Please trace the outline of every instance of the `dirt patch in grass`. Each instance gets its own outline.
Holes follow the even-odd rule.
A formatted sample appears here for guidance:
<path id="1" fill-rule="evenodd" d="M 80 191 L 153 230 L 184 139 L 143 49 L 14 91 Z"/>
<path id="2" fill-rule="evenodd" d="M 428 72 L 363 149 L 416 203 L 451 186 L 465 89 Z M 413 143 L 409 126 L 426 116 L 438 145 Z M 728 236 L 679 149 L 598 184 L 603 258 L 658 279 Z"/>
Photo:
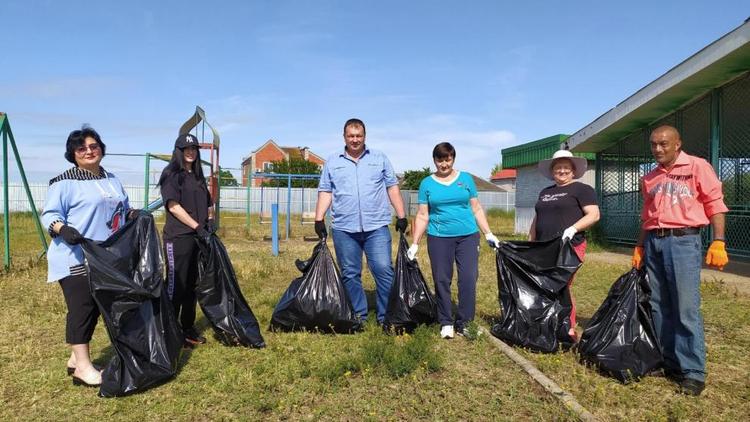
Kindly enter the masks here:
<path id="1" fill-rule="evenodd" d="M 719 285 L 729 292 L 735 292 L 739 295 L 750 296 L 750 263 L 734 260 L 721 271 L 706 267 L 701 270 L 701 278 L 704 283 L 713 283 Z M 604 251 L 591 253 L 587 253 L 586 260 L 620 265 L 630 265 L 631 255 L 632 251 L 619 248 L 609 251 Z"/>

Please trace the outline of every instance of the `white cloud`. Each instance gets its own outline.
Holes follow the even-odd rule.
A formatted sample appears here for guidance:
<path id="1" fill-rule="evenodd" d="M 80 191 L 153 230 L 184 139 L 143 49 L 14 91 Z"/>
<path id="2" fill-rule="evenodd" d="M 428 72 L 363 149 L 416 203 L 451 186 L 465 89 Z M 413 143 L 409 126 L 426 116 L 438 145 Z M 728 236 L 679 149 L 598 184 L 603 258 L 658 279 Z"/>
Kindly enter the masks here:
<path id="1" fill-rule="evenodd" d="M 88 96 L 96 96 L 117 90 L 126 91 L 130 82 L 118 78 L 106 77 L 78 77 L 74 78 L 59 78 L 7 85 L 0 85 L 0 90 L 10 96 L 45 99 L 72 97 L 76 98 Z"/>
<path id="2" fill-rule="evenodd" d="M 422 168 L 426 166 L 433 168 L 432 157 L 432 150 L 437 143 L 445 141 L 450 142 L 456 150 L 456 169 L 468 171 L 480 177 L 487 178 L 493 166 L 500 161 L 500 149 L 513 145 L 516 141 L 516 137 L 512 132 L 505 130 L 473 131 L 449 130 L 437 130 L 430 133 L 423 133 L 419 136 L 408 139 L 404 137 L 382 138 L 371 139 L 370 145 L 374 148 L 383 150 L 387 153 L 397 172 Z"/>
<path id="3" fill-rule="evenodd" d="M 456 150 L 456 169 L 470 172 L 480 177 L 487 178 L 493 166 L 500 161 L 500 149 L 517 144 L 517 137 L 513 132 L 503 129 L 478 129 L 482 126 L 480 121 L 452 115 L 433 115 L 407 121 L 393 122 L 380 127 L 375 121 L 368 125 L 367 143 L 370 148 L 381 150 L 388 156 L 396 171 L 400 173 L 407 170 L 414 170 L 426 167 L 434 168 L 432 160 L 432 150 L 438 142 L 449 141 Z M 319 150 L 326 155 L 334 152 L 343 146 L 343 139 L 339 138 L 340 144 L 328 144 Z M 319 147 L 315 147 L 317 153 Z"/>

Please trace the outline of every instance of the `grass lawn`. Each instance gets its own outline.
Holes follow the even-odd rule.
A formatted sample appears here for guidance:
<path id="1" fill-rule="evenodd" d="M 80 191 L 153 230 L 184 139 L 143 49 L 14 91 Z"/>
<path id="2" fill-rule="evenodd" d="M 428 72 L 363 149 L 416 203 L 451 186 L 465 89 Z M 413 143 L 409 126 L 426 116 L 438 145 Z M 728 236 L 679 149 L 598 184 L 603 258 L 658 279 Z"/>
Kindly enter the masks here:
<path id="1" fill-rule="evenodd" d="M 176 379 L 138 395 L 115 399 L 96 398 L 96 390 L 72 386 L 64 367 L 69 351 L 64 342 L 65 305 L 58 285 L 45 283 L 47 262 L 34 263 L 39 243 L 28 216 L 12 216 L 14 267 L 0 276 L 0 293 L 3 299 L 0 321 L 6 335 L 0 345 L 1 378 L 0 387 L 0 418 L 7 419 L 182 419 L 400 420 L 413 419 L 468 420 L 568 420 L 576 418 L 481 336 L 476 342 L 460 338 L 448 342 L 439 339 L 436 325 L 419 330 L 410 336 L 387 337 L 371 323 L 362 334 L 337 336 L 306 333 L 273 333 L 266 331 L 273 308 L 288 284 L 298 273 L 293 263 L 296 258 L 308 258 L 314 243 L 302 241 L 302 235 L 313 235 L 312 227 L 292 222 L 292 240 L 281 242 L 279 258 L 270 256 L 271 244 L 261 239 L 270 232 L 270 226 L 254 223 L 249 232 L 244 228 L 244 217 L 236 215 L 224 217 L 221 235 L 232 258 L 243 292 L 260 322 L 268 348 L 260 350 L 224 347 L 210 336 L 207 344 L 184 353 Z M 709 368 L 708 387 L 701 398 L 688 398 L 675 393 L 675 386 L 663 378 L 649 378 L 626 387 L 578 364 L 574 353 L 544 355 L 521 352 L 602 420 L 640 419 L 685 420 L 709 419 L 742 420 L 750 416 L 750 366 L 746 355 L 750 347 L 750 299 L 728 294 L 716 284 L 705 284 L 703 291 Z M 580 271 L 574 287 L 580 323 L 584 323 L 602 302 L 610 285 L 627 267 L 589 261 Z M 488 326 L 499 313 L 493 252 L 484 245 L 481 250 L 477 308 L 479 321 Z M 92 355 L 97 363 L 105 363 L 112 353 L 101 321 L 92 342 Z M 509 238 L 512 231 L 512 216 L 490 213 L 491 226 L 498 237 Z M 429 264 L 424 244 L 418 258 L 430 282 Z M 364 281 L 372 304 L 374 283 L 366 270 Z M 210 335 L 208 324 L 199 311 L 199 327 Z"/>

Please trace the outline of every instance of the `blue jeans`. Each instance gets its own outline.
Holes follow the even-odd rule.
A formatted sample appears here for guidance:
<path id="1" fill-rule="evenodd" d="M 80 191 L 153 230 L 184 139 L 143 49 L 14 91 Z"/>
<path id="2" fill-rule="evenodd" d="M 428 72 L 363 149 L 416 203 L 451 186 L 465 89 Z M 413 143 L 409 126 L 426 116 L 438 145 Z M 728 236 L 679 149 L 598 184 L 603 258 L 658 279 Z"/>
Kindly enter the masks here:
<path id="1" fill-rule="evenodd" d="M 705 366 L 706 356 L 705 351 L 703 319 L 700 309 L 700 298 L 701 243 L 700 234 L 659 238 L 649 233 L 644 243 L 645 262 L 652 291 L 650 300 L 655 327 L 662 349 L 665 367 L 671 370 L 680 372 L 687 378 L 705 381 Z"/>
<path id="2" fill-rule="evenodd" d="M 342 281 L 352 303 L 354 313 L 364 321 L 367 317 L 368 311 L 367 300 L 361 279 L 362 271 L 362 256 L 363 250 L 367 260 L 368 266 L 376 284 L 376 312 L 377 320 L 381 324 L 384 320 L 394 275 L 391 254 L 391 235 L 387 226 L 371 231 L 351 233 L 339 230 L 331 230 L 338 263 L 342 273 Z"/>

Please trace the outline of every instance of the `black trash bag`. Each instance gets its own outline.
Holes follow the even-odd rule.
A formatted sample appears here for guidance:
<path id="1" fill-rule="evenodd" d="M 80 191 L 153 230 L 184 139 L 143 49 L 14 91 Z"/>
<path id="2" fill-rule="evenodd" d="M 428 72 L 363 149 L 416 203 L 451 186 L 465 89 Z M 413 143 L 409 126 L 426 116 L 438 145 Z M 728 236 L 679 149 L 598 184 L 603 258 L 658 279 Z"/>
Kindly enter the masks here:
<path id="1" fill-rule="evenodd" d="M 578 346 L 581 361 L 593 364 L 603 371 L 624 383 L 637 380 L 661 366 L 662 362 L 662 354 L 654 326 L 649 301 L 651 292 L 646 271 L 633 269 L 623 275 L 612 285 L 606 299 L 593 316 L 583 334 Z"/>
<path id="2" fill-rule="evenodd" d="M 493 335 L 509 343 L 528 348 L 534 351 L 548 353 L 570 348 L 574 343 L 569 334 L 571 326 L 570 316 L 572 304 L 567 284 L 582 263 L 569 242 L 562 242 L 560 237 L 546 241 L 529 242 L 525 241 L 503 242 L 496 252 L 496 263 L 498 278 L 499 301 L 502 308 L 502 316 L 500 322 L 494 325 L 491 330 Z"/>
<path id="3" fill-rule="evenodd" d="M 351 303 L 341 280 L 340 274 L 325 240 L 323 238 L 314 248 L 311 258 L 305 261 L 297 260 L 296 265 L 303 273 L 301 277 L 294 279 L 275 307 L 271 320 L 270 326 L 271 330 L 289 331 L 302 330 L 341 333 L 350 333 L 361 330 L 361 322 L 354 314 Z"/>
<path id="4" fill-rule="evenodd" d="M 204 314 L 212 325 L 217 339 L 225 345 L 239 345 L 255 348 L 262 348 L 266 346 L 257 320 L 239 288 L 233 266 L 222 241 L 213 233 L 206 241 L 196 240 L 199 246 L 199 258 L 198 265 L 199 275 L 196 287 L 196 294 L 198 302 Z"/>
<path id="5" fill-rule="evenodd" d="M 140 212 L 138 216 L 125 224 L 124 227 L 100 244 L 86 239 L 82 244 L 89 276 L 90 290 L 102 316 L 115 353 L 104 369 L 99 394 L 105 397 L 121 396 L 139 392 L 170 379 L 175 376 L 183 342 L 183 336 L 175 317 L 173 307 L 166 293 L 164 278 L 164 263 L 159 239 L 153 218 L 150 213 Z"/>
<path id="6" fill-rule="evenodd" d="M 394 329 L 397 333 L 404 332 L 412 332 L 420 324 L 429 324 L 436 321 L 436 304 L 417 262 L 407 259 L 408 245 L 405 236 L 401 233 L 396 261 L 394 281 L 391 288 L 385 319 L 385 326 Z"/>

